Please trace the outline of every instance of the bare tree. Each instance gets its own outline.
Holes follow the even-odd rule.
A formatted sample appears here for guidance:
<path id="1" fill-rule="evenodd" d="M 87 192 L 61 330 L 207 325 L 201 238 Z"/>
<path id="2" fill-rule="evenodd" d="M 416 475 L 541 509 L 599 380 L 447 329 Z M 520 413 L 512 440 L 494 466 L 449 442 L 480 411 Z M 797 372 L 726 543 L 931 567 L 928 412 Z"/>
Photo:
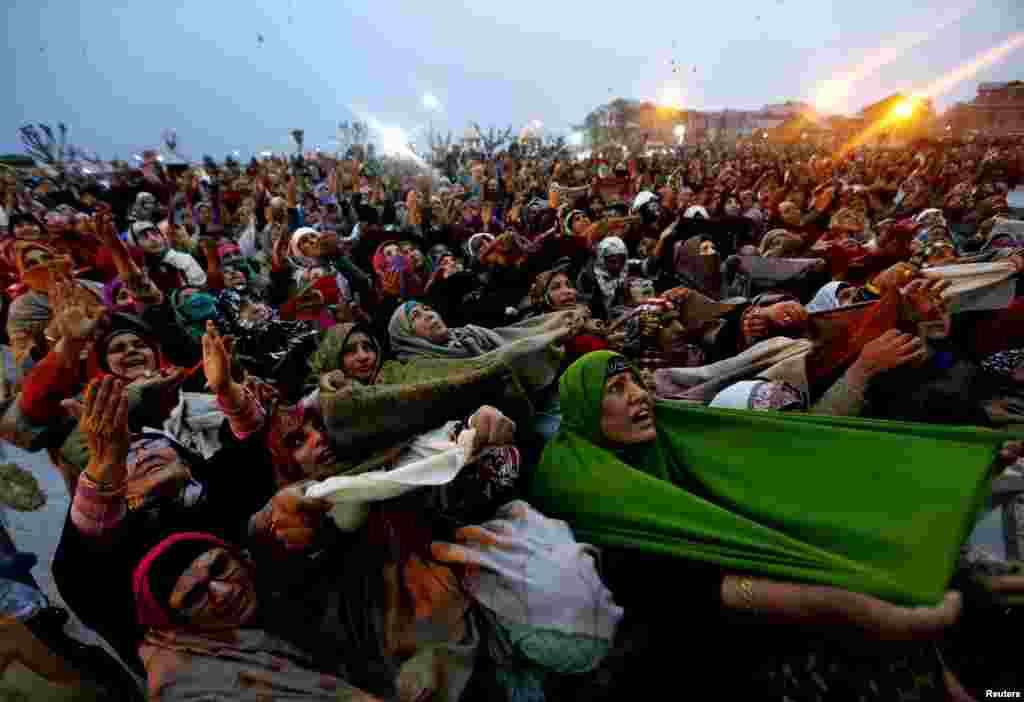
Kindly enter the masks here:
<path id="1" fill-rule="evenodd" d="M 59 176 L 63 171 L 64 167 L 63 163 L 66 146 L 67 126 L 63 123 L 58 123 L 59 139 L 55 135 L 53 128 L 48 124 L 40 123 L 35 125 L 29 124 L 23 126 L 19 129 L 20 137 L 26 151 L 33 159 L 55 169 Z"/>
<path id="2" fill-rule="evenodd" d="M 481 145 L 485 157 L 489 159 L 493 157 L 500 147 L 511 139 L 514 131 L 514 129 L 511 125 L 504 130 L 491 126 L 485 134 L 478 123 L 474 122 L 472 124 L 476 130 L 480 137 Z"/>
<path id="3" fill-rule="evenodd" d="M 340 122 L 338 126 L 338 154 L 345 154 L 357 147 L 364 149 L 368 145 L 370 132 L 369 126 L 365 121 L 355 120 L 351 122 L 348 121 Z"/>
<path id="4" fill-rule="evenodd" d="M 443 135 L 431 126 L 427 132 L 427 141 L 430 152 L 430 156 L 434 165 L 439 165 L 444 163 L 447 155 L 451 150 L 454 139 L 453 131 L 449 131 Z"/>

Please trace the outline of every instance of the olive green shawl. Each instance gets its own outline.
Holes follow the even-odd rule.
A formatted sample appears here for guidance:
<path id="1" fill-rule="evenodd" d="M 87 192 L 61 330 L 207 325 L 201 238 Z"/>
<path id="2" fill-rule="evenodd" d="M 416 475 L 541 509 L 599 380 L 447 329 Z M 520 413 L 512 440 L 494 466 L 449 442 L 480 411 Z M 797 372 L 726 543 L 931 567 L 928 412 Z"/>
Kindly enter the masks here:
<path id="1" fill-rule="evenodd" d="M 658 436 L 655 442 L 625 450 L 604 445 L 600 427 L 605 371 L 614 353 L 603 351 L 585 355 L 564 373 L 560 385 L 563 420 L 559 434 L 546 447 L 530 488 L 530 499 L 543 513 L 569 521 L 581 541 L 658 553 L 719 565 L 737 571 L 835 586 L 908 604 L 934 604 L 940 600 L 955 567 L 959 548 L 973 527 L 977 510 L 990 487 L 990 469 L 1004 434 L 980 429 L 758 411 L 712 410 L 663 400 L 656 405 Z"/>
<path id="2" fill-rule="evenodd" d="M 466 359 L 419 358 L 406 361 L 389 361 L 384 364 L 372 385 L 353 384 L 338 391 L 327 391 L 321 386 L 320 405 L 325 425 L 336 448 L 343 452 L 372 450 L 394 445 L 451 420 L 463 419 L 485 404 L 494 405 L 519 422 L 526 420 L 534 413 L 529 395 L 549 385 L 562 356 L 552 346 L 563 340 L 567 333 L 565 327 L 550 331 L 538 329 L 536 333 L 474 358 Z"/>

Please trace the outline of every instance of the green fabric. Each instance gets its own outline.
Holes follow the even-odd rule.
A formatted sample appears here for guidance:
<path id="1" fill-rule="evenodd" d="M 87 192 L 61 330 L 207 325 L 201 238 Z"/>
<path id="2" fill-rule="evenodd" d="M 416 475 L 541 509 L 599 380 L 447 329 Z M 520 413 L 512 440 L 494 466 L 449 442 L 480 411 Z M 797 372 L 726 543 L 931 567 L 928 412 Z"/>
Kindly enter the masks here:
<path id="1" fill-rule="evenodd" d="M 535 413 L 530 394 L 547 388 L 555 363 L 552 345 L 563 340 L 567 328 L 560 327 L 553 330 L 534 332 L 474 358 L 460 359 L 416 358 L 405 361 L 387 361 L 381 369 L 373 385 L 354 384 L 340 391 L 321 390 L 319 399 L 323 418 L 333 444 L 341 452 L 358 452 L 392 446 L 451 420 L 463 419 L 485 404 L 493 405 L 516 421 L 527 421 Z"/>
<path id="2" fill-rule="evenodd" d="M 342 361 L 344 349 L 349 338 L 354 332 L 359 331 L 366 334 L 377 351 L 377 363 L 373 376 L 374 380 L 380 371 L 383 360 L 380 344 L 370 326 L 359 323 L 343 323 L 333 327 L 324 334 L 316 351 L 310 361 L 310 373 L 306 383 L 315 386 L 319 385 L 320 376 L 333 371 L 342 369 Z"/>
<path id="3" fill-rule="evenodd" d="M 990 487 L 989 469 L 1006 434 L 983 429 L 757 411 L 714 410 L 666 401 L 656 403 L 657 441 L 625 450 L 602 446 L 600 423 L 605 370 L 613 352 L 591 352 L 570 366 L 561 380 L 562 428 L 545 450 L 531 485 L 531 502 L 546 514 L 570 521 L 580 541 L 631 548 L 710 563 L 736 571 L 835 586 L 906 604 L 934 604 L 940 600 L 956 565 L 958 552 Z"/>

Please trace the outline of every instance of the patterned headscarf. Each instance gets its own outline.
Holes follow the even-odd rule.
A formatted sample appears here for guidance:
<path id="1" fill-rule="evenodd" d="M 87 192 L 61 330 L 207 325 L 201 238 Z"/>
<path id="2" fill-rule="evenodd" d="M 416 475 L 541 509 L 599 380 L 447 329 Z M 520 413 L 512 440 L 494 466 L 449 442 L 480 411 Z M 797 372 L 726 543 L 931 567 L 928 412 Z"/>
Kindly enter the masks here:
<path id="1" fill-rule="evenodd" d="M 641 352 L 654 343 L 656 339 L 647 335 L 647 330 L 653 326 L 658 329 L 680 316 L 679 310 L 673 302 L 667 298 L 652 298 L 645 301 L 634 309 L 625 323 L 625 332 L 624 347 L 628 354 L 633 355 Z"/>
<path id="2" fill-rule="evenodd" d="M 783 381 L 749 380 L 736 383 L 719 392 L 708 406 L 714 408 L 748 410 L 801 410 L 806 408 L 806 399 L 798 389 L 789 383 Z"/>
<path id="3" fill-rule="evenodd" d="M 549 288 L 557 275 L 566 273 L 570 266 L 570 262 L 565 262 L 554 267 L 539 274 L 530 289 L 529 295 L 532 304 L 538 307 L 542 307 L 546 310 L 552 310 L 551 301 L 549 295 Z"/>
<path id="4" fill-rule="evenodd" d="M 626 245 L 621 238 L 612 236 L 601 240 L 597 247 L 596 259 L 594 265 L 594 272 L 598 286 L 607 303 L 611 303 L 617 291 L 624 283 L 626 276 L 626 266 L 615 276 L 607 270 L 607 258 L 619 255 L 625 256 L 629 254 Z"/>

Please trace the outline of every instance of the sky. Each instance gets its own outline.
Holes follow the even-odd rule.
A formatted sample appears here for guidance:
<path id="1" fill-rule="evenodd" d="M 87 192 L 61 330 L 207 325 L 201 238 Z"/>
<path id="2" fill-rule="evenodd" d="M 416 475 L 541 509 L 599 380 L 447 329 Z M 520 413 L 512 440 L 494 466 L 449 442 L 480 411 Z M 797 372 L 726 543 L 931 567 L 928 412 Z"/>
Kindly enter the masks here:
<path id="1" fill-rule="evenodd" d="M 736 0 L 729 2 L 584 3 L 571 0 L 462 1 L 339 0 L 166 0 L 155 2 L 88 0 L 4 0 L 6 39 L 0 75 L 9 103 L 0 114 L 0 152 L 21 151 L 17 128 L 28 122 L 67 122 L 72 142 L 111 159 L 158 146 L 164 129 L 175 128 L 183 152 L 190 157 L 293 149 L 289 130 L 303 127 L 307 145 L 331 149 L 338 121 L 360 116 L 389 129 L 399 128 L 423 143 L 428 126 L 461 135 L 469 122 L 518 128 L 537 119 L 552 133 L 565 133 L 592 109 L 614 97 L 645 99 L 692 109 L 752 109 L 789 99 L 817 100 L 834 112 L 851 112 L 895 92 L 932 92 L 939 109 L 974 96 L 978 82 L 1024 79 L 1024 4 L 1018 0 L 863 0 L 831 3 L 820 0 Z M 944 83 L 938 82 L 1000 44 L 1005 49 L 990 62 Z M 427 93 L 437 98 L 434 110 L 424 106 Z"/>

